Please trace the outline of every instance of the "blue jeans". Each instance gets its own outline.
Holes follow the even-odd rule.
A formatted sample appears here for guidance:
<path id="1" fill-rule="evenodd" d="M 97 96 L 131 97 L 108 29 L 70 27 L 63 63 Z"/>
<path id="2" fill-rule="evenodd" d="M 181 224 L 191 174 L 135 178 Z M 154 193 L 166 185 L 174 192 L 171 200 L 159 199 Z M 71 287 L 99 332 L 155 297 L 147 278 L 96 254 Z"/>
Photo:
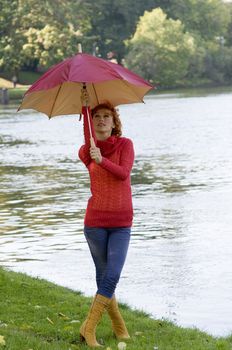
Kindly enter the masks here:
<path id="1" fill-rule="evenodd" d="M 84 231 L 87 242 L 95 265 L 96 271 L 96 280 L 98 289 L 97 293 L 109 298 L 112 298 L 113 295 L 120 277 L 121 272 L 125 261 L 128 249 L 130 239 L 131 227 L 98 228 L 100 227 L 86 227 L 85 225 Z"/>

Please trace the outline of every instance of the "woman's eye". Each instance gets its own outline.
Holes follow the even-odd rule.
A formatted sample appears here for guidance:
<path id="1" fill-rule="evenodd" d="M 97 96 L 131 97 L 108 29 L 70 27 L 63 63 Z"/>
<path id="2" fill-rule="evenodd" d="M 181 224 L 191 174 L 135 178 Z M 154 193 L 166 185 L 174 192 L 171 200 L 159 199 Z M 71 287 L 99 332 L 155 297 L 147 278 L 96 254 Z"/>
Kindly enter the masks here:
<path id="1" fill-rule="evenodd" d="M 107 119 L 111 117 L 111 115 L 107 114 L 101 115 L 97 114 L 96 113 L 93 117 L 98 119 L 102 117 L 105 119 Z"/>

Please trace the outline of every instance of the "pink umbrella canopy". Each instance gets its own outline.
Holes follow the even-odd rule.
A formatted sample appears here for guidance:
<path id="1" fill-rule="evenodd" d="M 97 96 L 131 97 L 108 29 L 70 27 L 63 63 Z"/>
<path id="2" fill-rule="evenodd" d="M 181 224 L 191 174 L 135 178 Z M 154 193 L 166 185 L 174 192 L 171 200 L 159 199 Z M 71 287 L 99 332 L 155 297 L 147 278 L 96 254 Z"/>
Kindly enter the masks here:
<path id="1" fill-rule="evenodd" d="M 119 105 L 139 102 L 143 102 L 143 97 L 149 90 L 153 89 L 153 86 L 136 74 L 118 64 L 87 54 L 81 53 L 67 59 L 52 67 L 33 84 L 25 94 L 19 110 L 26 109 L 33 109 L 46 114 L 49 118 L 60 115 L 75 114 L 81 113 L 82 106 L 80 97 L 84 82 L 90 97 L 90 107 L 92 108 L 102 102 L 109 101 L 115 106 Z"/>

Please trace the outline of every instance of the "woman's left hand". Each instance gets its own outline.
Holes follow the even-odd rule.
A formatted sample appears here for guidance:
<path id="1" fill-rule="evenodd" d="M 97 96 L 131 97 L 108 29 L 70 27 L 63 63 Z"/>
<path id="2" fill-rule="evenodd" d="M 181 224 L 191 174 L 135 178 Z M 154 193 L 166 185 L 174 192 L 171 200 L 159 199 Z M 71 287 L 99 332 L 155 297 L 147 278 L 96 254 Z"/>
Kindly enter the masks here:
<path id="1" fill-rule="evenodd" d="M 102 157 L 101 153 L 100 148 L 94 147 L 90 147 L 90 155 L 91 159 L 95 160 L 96 163 L 99 164 L 102 162 Z"/>

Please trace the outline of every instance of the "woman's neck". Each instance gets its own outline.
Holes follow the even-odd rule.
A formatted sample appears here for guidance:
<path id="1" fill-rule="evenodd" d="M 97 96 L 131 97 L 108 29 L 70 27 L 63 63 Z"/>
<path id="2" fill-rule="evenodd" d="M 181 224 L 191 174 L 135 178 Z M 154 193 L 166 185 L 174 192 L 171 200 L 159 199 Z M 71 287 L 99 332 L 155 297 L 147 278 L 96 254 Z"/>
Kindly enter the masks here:
<path id="1" fill-rule="evenodd" d="M 101 141 L 105 141 L 107 139 L 112 135 L 108 133 L 96 133 L 95 131 L 97 140 Z"/>

